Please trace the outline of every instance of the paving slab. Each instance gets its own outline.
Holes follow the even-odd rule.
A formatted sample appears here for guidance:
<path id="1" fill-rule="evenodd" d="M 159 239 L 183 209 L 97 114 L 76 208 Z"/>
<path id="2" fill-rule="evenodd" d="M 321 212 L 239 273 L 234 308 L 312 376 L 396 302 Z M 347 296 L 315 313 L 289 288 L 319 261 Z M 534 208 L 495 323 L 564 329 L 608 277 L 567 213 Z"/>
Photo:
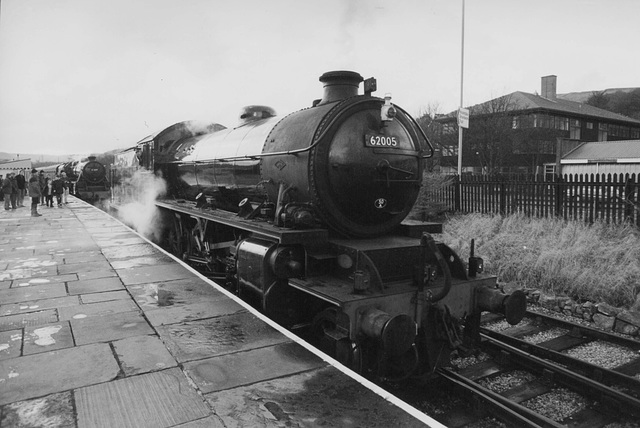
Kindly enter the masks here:
<path id="1" fill-rule="evenodd" d="M 0 405 L 42 396 L 49 394 L 104 382 L 114 379 L 119 371 L 118 365 L 108 344 L 93 344 L 85 346 L 81 346 L 36 354 L 13 359 L 0 361 L 0 381 L 3 386 L 0 390 Z"/>
<path id="2" fill-rule="evenodd" d="M 248 312 L 239 314 L 198 321 L 157 327 L 158 332 L 171 352 L 179 362 L 183 362 L 273 345 L 290 341 L 286 337 Z"/>
<path id="3" fill-rule="evenodd" d="M 115 300 L 65 307 L 57 309 L 60 321 L 65 320 L 76 319 L 106 315 L 127 312 L 138 311 L 139 309 L 135 302 L 130 299 L 125 300 Z"/>
<path id="4" fill-rule="evenodd" d="M 110 291 L 98 293 L 82 294 L 79 296 L 82 303 L 86 304 L 102 302 L 106 301 L 115 300 L 130 299 L 131 297 L 128 291 L 124 290 L 120 290 L 116 291 Z"/>
<path id="5" fill-rule="evenodd" d="M 70 321 L 73 333 L 77 344 L 82 345 L 92 343 L 112 341 L 134 336 L 155 334 L 155 332 L 141 315 L 135 312 L 126 312 L 122 313 L 79 319 L 73 319 Z"/>
<path id="6" fill-rule="evenodd" d="M 119 277 L 114 277 L 112 278 L 102 278 L 77 281 L 68 284 L 69 294 L 80 294 L 97 293 L 106 291 L 121 290 L 126 289 Z"/>
<path id="7" fill-rule="evenodd" d="M 140 267 L 133 269 L 121 269 L 116 271 L 125 285 L 133 285 L 146 283 L 167 281 L 191 278 L 195 280 L 200 280 L 200 278 L 188 269 L 178 264 L 169 264 L 171 265 L 150 266 Z"/>
<path id="8" fill-rule="evenodd" d="M 104 256 L 111 261 L 121 259 L 127 259 L 135 257 L 164 255 L 162 252 L 147 243 L 140 244 L 128 245 L 120 247 L 106 247 L 102 249 Z"/>
<path id="9" fill-rule="evenodd" d="M 94 279 L 104 278 L 117 277 L 117 273 L 113 269 L 109 269 L 92 271 L 82 272 L 77 272 L 78 279 L 79 281 Z"/>
<path id="10" fill-rule="evenodd" d="M 67 296 L 66 288 L 64 284 L 46 284 L 44 285 L 36 285 L 27 287 L 4 289 L 0 290 L 0 302 L 4 304 L 32 301 Z"/>
<path id="11" fill-rule="evenodd" d="M 161 340 L 155 336 L 135 336 L 113 342 L 113 346 L 121 366 L 126 376 L 135 375 L 148 372 L 162 370 L 168 368 L 177 366 L 177 363 Z"/>
<path id="12" fill-rule="evenodd" d="M 35 399 L 22 401 L 6 405 L 1 410 L 2 417 L 0 420 L 0 426 L 5 427 L 15 427 L 20 428 L 25 427 L 75 427 L 75 418 L 73 404 L 73 398 L 71 392 L 62 392 Z"/>
<path id="13" fill-rule="evenodd" d="M 67 274 L 65 275 L 56 275 L 36 277 L 27 277 L 15 279 L 12 284 L 12 287 L 18 287 L 34 285 L 43 284 L 49 284 L 69 282 L 77 281 L 78 279 L 77 274 Z"/>
<path id="14" fill-rule="evenodd" d="M 115 236 L 110 237 L 106 237 L 102 239 L 96 237 L 96 242 L 101 248 L 110 247 L 123 247 L 128 245 L 141 244 L 147 243 L 144 239 L 130 232 L 121 234 L 121 237 Z"/>
<path id="15" fill-rule="evenodd" d="M 244 307 L 227 297 L 223 299 L 165 307 L 160 310 L 146 310 L 145 315 L 153 327 L 164 325 L 180 323 L 234 314 L 246 311 Z"/>
<path id="16" fill-rule="evenodd" d="M 78 417 L 78 426 L 88 428 L 99 427 L 110 428 L 115 427 L 154 428 L 169 427 L 209 416 L 213 413 L 197 392 L 190 387 L 186 377 L 177 367 L 167 370 L 130 377 L 111 382 L 79 389 L 75 394 Z"/>
<path id="17" fill-rule="evenodd" d="M 24 337 L 23 355 L 28 355 L 61 349 L 74 347 L 74 341 L 70 326 L 68 322 L 61 322 L 33 327 L 25 328 Z"/>
<path id="18" fill-rule="evenodd" d="M 163 264 L 174 264 L 175 262 L 173 259 L 167 256 L 158 255 L 156 256 L 132 257 L 133 258 L 113 260 L 111 262 L 113 269 L 132 269 L 145 266 L 155 266 Z"/>
<path id="19" fill-rule="evenodd" d="M 12 358 L 19 357 L 21 354 L 23 339 L 23 333 L 21 329 L 15 329 L 17 330 L 0 331 L 0 360 L 4 360 Z"/>
<path id="20" fill-rule="evenodd" d="M 0 331 L 7 331 L 30 326 L 37 326 L 59 321 L 56 309 L 48 309 L 46 310 L 38 311 L 5 316 L 0 318 Z"/>
<path id="21" fill-rule="evenodd" d="M 426 427 L 424 424 L 367 389 L 349 377 L 333 368 L 328 367 L 292 376 L 204 395 L 227 428 L 256 427 L 365 427 L 378 428 L 401 427 L 405 428 Z"/>
<path id="22" fill-rule="evenodd" d="M 162 282 L 155 282 L 144 284 L 128 286 L 127 288 L 140 307 L 144 310 L 148 310 L 171 306 L 175 306 L 192 303 L 205 302 L 211 302 L 224 299 L 229 299 L 226 295 L 200 280 L 195 280 L 191 278 L 187 279 Z"/>
<path id="23" fill-rule="evenodd" d="M 76 273 L 76 274 L 81 272 L 83 273 L 91 271 L 110 270 L 112 266 L 104 259 L 101 261 L 94 261 L 81 263 L 67 264 L 58 266 L 58 272 L 61 274 Z"/>
<path id="24" fill-rule="evenodd" d="M 29 301 L 4 305 L 0 305 L 0 316 L 5 316 L 15 314 L 40 311 L 44 309 L 59 308 L 69 306 L 80 305 L 80 301 L 79 296 L 67 296 L 61 297 L 39 300 Z"/>
<path id="25" fill-rule="evenodd" d="M 187 373 L 204 393 L 223 390 L 294 374 L 325 366 L 326 364 L 318 357 L 296 343 L 290 342 L 251 350 L 238 354 L 228 354 L 213 358 L 185 363 L 184 368 Z"/>

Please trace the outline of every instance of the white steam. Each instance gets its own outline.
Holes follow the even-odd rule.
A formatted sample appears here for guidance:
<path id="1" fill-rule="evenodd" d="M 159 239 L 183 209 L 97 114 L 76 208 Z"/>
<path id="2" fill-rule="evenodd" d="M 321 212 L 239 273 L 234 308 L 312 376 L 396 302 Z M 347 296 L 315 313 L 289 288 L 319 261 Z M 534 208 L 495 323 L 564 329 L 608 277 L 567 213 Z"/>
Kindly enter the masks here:
<path id="1" fill-rule="evenodd" d="M 139 170 L 134 173 L 132 177 L 123 179 L 118 189 L 120 194 L 116 196 L 118 208 L 118 217 L 126 224 L 132 227 L 141 234 L 155 242 L 161 242 L 161 221 L 160 212 L 155 204 L 155 200 L 166 193 L 166 184 L 165 180 L 147 171 Z"/>

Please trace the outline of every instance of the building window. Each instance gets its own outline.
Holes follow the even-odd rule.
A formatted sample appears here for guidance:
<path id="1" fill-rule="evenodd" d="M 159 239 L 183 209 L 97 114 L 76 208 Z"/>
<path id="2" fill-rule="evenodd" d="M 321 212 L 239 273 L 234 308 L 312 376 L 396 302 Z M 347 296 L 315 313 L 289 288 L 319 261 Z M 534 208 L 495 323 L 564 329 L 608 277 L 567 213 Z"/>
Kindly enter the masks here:
<path id="1" fill-rule="evenodd" d="M 607 125 L 603 123 L 599 123 L 598 128 L 598 141 L 607 141 L 607 136 L 608 134 L 607 129 Z"/>
<path id="2" fill-rule="evenodd" d="M 591 130 L 592 128 L 593 130 L 593 123 L 591 122 L 586 122 L 586 128 Z"/>
<path id="3" fill-rule="evenodd" d="M 581 125 L 579 120 L 575 119 L 571 119 L 570 122 L 570 139 L 580 140 L 581 134 L 580 130 L 581 131 L 580 127 Z"/>
<path id="4" fill-rule="evenodd" d="M 449 123 L 444 123 L 442 126 L 442 130 L 443 134 L 450 134 L 455 133 L 457 129 L 457 125 L 451 122 L 447 122 Z"/>
<path id="5" fill-rule="evenodd" d="M 568 118 L 558 117 L 556 119 L 556 128 L 560 129 L 561 130 L 569 130 L 569 120 Z"/>
<path id="6" fill-rule="evenodd" d="M 633 139 L 639 139 L 640 137 L 640 129 L 630 129 L 630 138 Z"/>
<path id="7" fill-rule="evenodd" d="M 521 126 L 520 125 L 519 121 L 520 123 L 519 117 L 515 116 L 512 119 L 512 129 L 517 129 Z"/>
<path id="8" fill-rule="evenodd" d="M 456 156 L 457 158 L 458 152 L 458 148 L 459 147 L 451 145 L 453 146 L 442 146 L 442 156 Z"/>

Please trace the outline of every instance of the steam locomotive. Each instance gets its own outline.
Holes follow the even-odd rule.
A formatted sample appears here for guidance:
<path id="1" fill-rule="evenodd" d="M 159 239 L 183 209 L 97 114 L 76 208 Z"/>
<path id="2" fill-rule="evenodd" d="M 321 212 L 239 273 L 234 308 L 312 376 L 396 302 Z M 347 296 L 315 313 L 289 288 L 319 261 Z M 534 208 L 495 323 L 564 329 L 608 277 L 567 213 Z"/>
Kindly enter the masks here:
<path id="1" fill-rule="evenodd" d="M 433 148 L 414 118 L 392 102 L 390 95 L 375 98 L 376 80 L 351 71 L 331 71 L 320 76 L 325 91 L 311 106 L 279 118 L 271 107 L 254 105 L 243 109 L 238 126 L 229 129 L 216 123 L 180 122 L 146 138 L 116 156 L 116 170 L 141 170 L 166 179 L 166 195 L 154 201 L 164 217 L 162 245 L 276 320 L 350 368 L 373 378 L 400 379 L 415 375 L 426 375 L 448 362 L 453 352 L 469 351 L 478 345 L 480 316 L 483 311 L 502 313 L 512 325 L 522 320 L 526 307 L 525 295 L 520 290 L 508 295 L 497 289 L 496 278 L 482 275 L 482 258 L 470 257 L 468 265 L 449 247 L 433 238 L 432 233 L 441 232 L 441 225 L 405 221 L 420 191 L 425 159 L 433 155 Z M 364 80 L 364 95 L 358 92 Z"/>
<path id="2" fill-rule="evenodd" d="M 94 204 L 109 200 L 110 196 L 110 186 L 107 168 L 101 162 L 97 161 L 95 156 L 89 156 L 85 161 L 71 161 L 42 168 L 47 175 L 59 175 L 64 172 L 71 185 L 69 193 L 87 202 Z"/>

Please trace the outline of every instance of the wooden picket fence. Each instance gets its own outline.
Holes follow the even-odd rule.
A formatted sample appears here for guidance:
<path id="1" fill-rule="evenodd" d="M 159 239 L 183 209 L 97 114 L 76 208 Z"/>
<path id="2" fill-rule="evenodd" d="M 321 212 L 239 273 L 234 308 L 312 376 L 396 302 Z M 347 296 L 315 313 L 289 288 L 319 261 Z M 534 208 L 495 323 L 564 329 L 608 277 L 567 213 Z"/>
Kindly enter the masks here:
<path id="1" fill-rule="evenodd" d="M 640 174 L 581 174 L 549 177 L 534 177 L 464 176 L 460 178 L 454 175 L 448 184 L 429 192 L 428 198 L 452 211 L 466 213 L 498 213 L 504 215 L 519 213 L 534 217 L 561 217 L 568 220 L 576 220 L 588 222 L 603 221 L 610 223 L 628 222 L 640 227 Z"/>

